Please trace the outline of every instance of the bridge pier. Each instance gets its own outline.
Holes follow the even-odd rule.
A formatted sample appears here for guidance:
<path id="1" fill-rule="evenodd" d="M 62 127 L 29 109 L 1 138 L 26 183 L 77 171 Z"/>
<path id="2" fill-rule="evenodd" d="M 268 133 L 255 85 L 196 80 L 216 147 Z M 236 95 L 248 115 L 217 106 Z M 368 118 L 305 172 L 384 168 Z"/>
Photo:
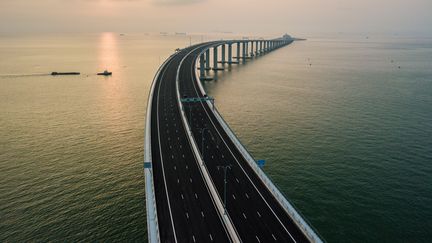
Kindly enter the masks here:
<path id="1" fill-rule="evenodd" d="M 251 41 L 251 49 L 250 56 L 253 57 L 254 57 L 254 41 Z"/>
<path id="2" fill-rule="evenodd" d="M 213 49 L 213 70 L 216 71 L 224 70 L 224 68 L 222 68 L 218 67 L 218 46 L 215 46 Z"/>
<path id="3" fill-rule="evenodd" d="M 222 64 L 225 64 L 225 55 L 226 57 L 225 50 L 225 44 L 226 43 L 222 44 L 221 51 L 221 60 Z"/>
<path id="4" fill-rule="evenodd" d="M 237 56 L 236 57 L 239 62 L 240 60 L 240 44 L 242 43 L 238 42 L 237 43 L 237 50 L 236 48 Z"/>
<path id="5" fill-rule="evenodd" d="M 246 42 L 243 42 L 243 49 L 242 53 L 243 51 L 242 56 L 243 61 L 245 61 L 246 57 L 246 52 L 247 54 L 246 50 L 247 46 Z"/>
<path id="6" fill-rule="evenodd" d="M 200 60 L 199 64 L 200 68 L 200 78 L 201 80 L 205 79 L 205 55 L 203 54 L 200 55 Z"/>
<path id="7" fill-rule="evenodd" d="M 232 62 L 232 43 L 229 43 L 228 46 L 228 63 L 231 64 Z"/>
<path id="8" fill-rule="evenodd" d="M 205 55 L 205 70 L 209 70 L 211 69 L 210 66 L 210 49 L 207 49 Z"/>
<path id="9" fill-rule="evenodd" d="M 262 51 L 262 41 L 258 41 L 259 45 L 257 53 L 260 55 L 261 55 Z"/>

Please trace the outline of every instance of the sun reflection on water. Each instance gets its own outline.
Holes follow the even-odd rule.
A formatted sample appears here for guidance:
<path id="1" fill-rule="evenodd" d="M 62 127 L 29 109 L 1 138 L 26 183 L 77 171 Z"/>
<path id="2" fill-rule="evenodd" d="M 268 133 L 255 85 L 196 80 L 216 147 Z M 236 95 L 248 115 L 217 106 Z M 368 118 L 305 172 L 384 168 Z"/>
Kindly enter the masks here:
<path id="1" fill-rule="evenodd" d="M 101 34 L 99 42 L 98 59 L 98 66 L 101 71 L 106 70 L 118 70 L 119 66 L 118 44 L 118 40 L 116 35 L 110 32 L 106 32 Z"/>

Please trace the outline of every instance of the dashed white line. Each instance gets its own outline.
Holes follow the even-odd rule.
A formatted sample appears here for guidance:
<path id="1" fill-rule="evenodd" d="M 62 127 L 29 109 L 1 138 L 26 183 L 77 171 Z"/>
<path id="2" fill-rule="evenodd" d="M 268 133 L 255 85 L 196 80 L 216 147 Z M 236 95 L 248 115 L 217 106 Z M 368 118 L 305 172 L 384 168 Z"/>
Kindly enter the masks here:
<path id="1" fill-rule="evenodd" d="M 186 214 L 187 219 L 189 219 L 189 215 L 187 211 L 185 214 Z"/>
<path id="2" fill-rule="evenodd" d="M 205 217 L 203 211 L 201 211 L 201 214 L 203 218 Z"/>
<path id="3" fill-rule="evenodd" d="M 210 240 L 213 241 L 213 238 L 211 234 L 209 234 Z"/>
<path id="4" fill-rule="evenodd" d="M 257 215 L 260 217 L 261 217 L 261 213 L 260 215 L 259 211 L 257 211 Z"/>
<path id="5" fill-rule="evenodd" d="M 198 199 L 198 196 L 195 192 L 195 198 Z"/>
<path id="6" fill-rule="evenodd" d="M 260 243 L 261 242 L 258 236 L 256 236 L 257 241 Z"/>
<path id="7" fill-rule="evenodd" d="M 181 197 L 184 201 L 184 196 L 185 195 L 181 194 Z"/>
<path id="8" fill-rule="evenodd" d="M 235 200 L 236 198 L 234 194 L 232 194 L 233 199 Z"/>
<path id="9" fill-rule="evenodd" d="M 246 192 L 245 194 L 246 198 L 250 199 L 248 198 L 250 198 L 248 194 Z"/>
<path id="10" fill-rule="evenodd" d="M 192 239 L 193 237 L 193 242 L 196 242 L 195 236 L 193 234 Z"/>
<path id="11" fill-rule="evenodd" d="M 277 239 L 274 235 L 273 233 L 272 236 L 275 241 L 277 241 Z"/>
<path id="12" fill-rule="evenodd" d="M 190 176 L 190 181 L 192 184 L 192 178 Z"/>
<path id="13" fill-rule="evenodd" d="M 246 215 L 244 214 L 246 213 L 242 213 L 244 218 L 247 219 Z"/>
<path id="14" fill-rule="evenodd" d="M 237 183 L 239 183 L 239 182 L 238 178 L 235 178 Z"/>

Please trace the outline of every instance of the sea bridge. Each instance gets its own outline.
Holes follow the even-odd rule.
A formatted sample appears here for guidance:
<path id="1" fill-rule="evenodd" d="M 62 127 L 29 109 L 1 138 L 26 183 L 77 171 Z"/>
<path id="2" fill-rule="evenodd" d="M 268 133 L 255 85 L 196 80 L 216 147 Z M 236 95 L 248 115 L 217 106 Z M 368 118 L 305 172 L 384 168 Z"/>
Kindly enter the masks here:
<path id="1" fill-rule="evenodd" d="M 216 72 L 224 70 L 227 66 L 240 64 L 288 45 L 294 41 L 290 36 L 268 40 L 223 40 L 197 44 L 177 51 L 163 63 L 156 74 L 151 88 L 147 110 L 145 141 L 144 168 L 146 187 L 147 224 L 149 242 L 322 242 L 319 236 L 265 174 L 229 127 L 215 106 L 214 99 L 207 95 L 200 81 L 210 80 L 209 70 Z"/>

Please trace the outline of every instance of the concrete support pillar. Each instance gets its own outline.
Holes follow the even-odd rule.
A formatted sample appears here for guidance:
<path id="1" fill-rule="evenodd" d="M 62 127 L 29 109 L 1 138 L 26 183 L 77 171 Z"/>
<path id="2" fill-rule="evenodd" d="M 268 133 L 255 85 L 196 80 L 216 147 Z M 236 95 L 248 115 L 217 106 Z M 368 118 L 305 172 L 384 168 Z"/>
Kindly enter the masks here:
<path id="1" fill-rule="evenodd" d="M 253 57 L 254 57 L 254 41 L 251 41 L 251 47 L 250 56 Z"/>
<path id="2" fill-rule="evenodd" d="M 218 68 L 218 48 L 216 45 L 213 49 L 213 70 L 217 70 Z"/>
<path id="3" fill-rule="evenodd" d="M 256 45 L 255 54 L 258 55 L 259 55 L 258 47 L 258 43 L 260 42 L 256 41 Z"/>
<path id="4" fill-rule="evenodd" d="M 225 52 L 225 44 L 222 44 L 221 51 L 221 58 L 222 64 L 225 64 L 225 55 L 226 57 Z"/>
<path id="5" fill-rule="evenodd" d="M 206 70 L 210 70 L 210 49 L 208 49 L 206 50 L 205 59 L 205 68 Z"/>
<path id="6" fill-rule="evenodd" d="M 200 79 L 204 79 L 205 77 L 205 56 L 206 55 L 202 54 L 200 56 L 199 68 L 200 66 Z"/>
<path id="7" fill-rule="evenodd" d="M 237 60 L 240 61 L 240 42 L 237 42 Z"/>
<path id="8" fill-rule="evenodd" d="M 263 48 L 262 46 L 264 45 L 262 45 L 263 43 L 263 41 L 259 41 L 259 53 L 261 56 Z"/>
<path id="9" fill-rule="evenodd" d="M 232 43 L 229 43 L 228 46 L 228 63 L 231 64 L 232 62 Z"/>
<path id="10" fill-rule="evenodd" d="M 247 54 L 246 50 L 246 46 L 247 48 L 246 42 L 243 42 L 243 48 L 242 55 L 243 53 L 242 58 L 245 59 L 246 59 L 246 52 Z"/>

